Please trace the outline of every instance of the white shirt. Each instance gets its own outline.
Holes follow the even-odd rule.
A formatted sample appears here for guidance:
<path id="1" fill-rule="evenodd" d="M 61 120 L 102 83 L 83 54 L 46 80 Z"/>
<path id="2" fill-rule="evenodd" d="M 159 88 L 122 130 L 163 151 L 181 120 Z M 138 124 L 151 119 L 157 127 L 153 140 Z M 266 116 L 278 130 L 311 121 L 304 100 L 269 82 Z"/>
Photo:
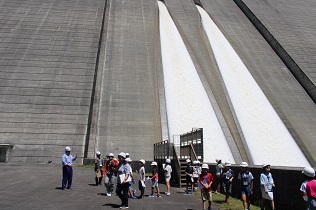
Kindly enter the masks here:
<path id="1" fill-rule="evenodd" d="M 143 165 L 139 170 L 139 176 L 138 177 L 140 181 L 145 181 L 145 169 Z M 143 179 L 142 177 L 143 175 Z"/>
<path id="2" fill-rule="evenodd" d="M 301 192 L 305 192 L 306 194 L 306 185 L 308 181 L 307 179 L 306 181 L 304 181 L 301 185 L 300 190 Z M 308 201 L 308 196 L 306 195 L 302 197 L 304 198 L 303 199 L 306 201 Z"/>
<path id="3" fill-rule="evenodd" d="M 164 167 L 165 175 L 164 173 L 165 177 L 170 177 L 171 176 L 172 168 L 170 165 L 166 165 L 165 169 Z"/>

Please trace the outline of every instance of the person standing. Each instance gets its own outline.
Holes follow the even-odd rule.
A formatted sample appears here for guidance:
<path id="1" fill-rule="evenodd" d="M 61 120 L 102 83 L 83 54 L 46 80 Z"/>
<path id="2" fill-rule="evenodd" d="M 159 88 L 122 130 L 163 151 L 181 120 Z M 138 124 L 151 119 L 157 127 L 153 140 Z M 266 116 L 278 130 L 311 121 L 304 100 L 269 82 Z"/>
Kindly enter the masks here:
<path id="1" fill-rule="evenodd" d="M 199 175 L 198 185 L 201 191 L 202 203 L 203 209 L 206 210 L 206 201 L 208 201 L 208 210 L 211 210 L 212 196 L 212 190 L 211 186 L 213 182 L 213 178 L 212 174 L 208 172 L 209 170 L 209 166 L 206 164 L 202 164 L 202 170 L 200 176 Z"/>
<path id="2" fill-rule="evenodd" d="M 191 160 L 189 159 L 186 160 L 187 166 L 185 170 L 186 178 L 186 194 L 193 193 L 194 187 L 194 181 L 193 176 L 194 170 L 192 165 L 191 164 Z M 189 191 L 189 186 L 191 187 L 191 191 Z"/>
<path id="3" fill-rule="evenodd" d="M 261 189 L 262 193 L 261 208 L 261 210 L 263 210 L 265 205 L 265 201 L 269 199 L 270 203 L 272 210 L 275 210 L 274 200 L 273 193 L 273 187 L 275 187 L 274 181 L 271 173 L 270 172 L 271 169 L 269 164 L 264 164 L 262 165 L 263 171 L 260 176 Z"/>
<path id="4" fill-rule="evenodd" d="M 131 198 L 136 199 L 135 194 L 136 190 L 133 189 L 133 184 L 135 183 L 134 180 L 132 169 L 131 165 L 132 161 L 131 158 L 127 158 L 125 159 L 130 168 L 130 173 L 131 181 L 129 181 L 129 198 Z"/>
<path id="5" fill-rule="evenodd" d="M 116 174 L 117 167 L 119 163 L 119 161 L 115 158 L 113 153 L 109 153 L 107 156 L 108 158 L 107 162 L 105 164 L 104 168 L 103 173 L 105 177 L 104 182 L 105 182 L 105 186 L 107 191 L 107 196 L 112 196 L 114 188 L 114 185 L 116 181 L 117 172 Z"/>
<path id="6" fill-rule="evenodd" d="M 153 161 L 151 164 L 152 168 L 152 177 L 150 178 L 152 183 L 151 195 L 148 196 L 151 197 L 155 197 L 154 194 L 154 189 L 156 188 L 157 193 L 157 197 L 161 197 L 159 188 L 158 183 L 158 177 L 157 162 Z"/>
<path id="7" fill-rule="evenodd" d="M 65 153 L 62 157 L 62 170 L 63 174 L 62 185 L 62 190 L 69 189 L 71 189 L 72 183 L 73 174 L 72 163 L 74 161 L 77 159 L 77 153 L 75 157 L 74 157 L 69 153 L 71 153 L 71 149 L 68 145 L 66 148 L 65 146 Z"/>
<path id="8" fill-rule="evenodd" d="M 194 184 L 193 182 L 194 188 L 195 190 L 198 186 L 198 181 L 199 177 L 201 174 L 201 170 L 202 170 L 200 165 L 200 161 L 198 160 L 194 161 L 193 162 L 193 170 L 194 168 L 193 176 Z"/>
<path id="9" fill-rule="evenodd" d="M 315 170 L 311 167 L 305 167 L 302 172 L 304 175 L 304 180 L 305 180 L 301 185 L 300 190 L 303 197 L 304 201 L 308 202 L 308 197 L 306 191 L 306 186 L 308 182 L 314 179 L 315 175 Z"/>
<path id="10" fill-rule="evenodd" d="M 313 170 L 311 167 L 309 174 L 309 180 L 306 185 L 307 204 L 307 210 L 316 210 L 316 181 L 314 175 L 312 178 L 312 174 L 316 174 L 315 173 L 316 172 L 311 170 Z M 315 172 L 313 173 L 311 172 Z"/>
<path id="11" fill-rule="evenodd" d="M 224 172 L 222 176 L 223 176 L 223 185 L 225 196 L 225 202 L 228 203 L 229 203 L 229 197 L 232 192 L 232 182 L 234 178 L 234 171 L 230 168 L 231 166 L 231 164 L 228 160 L 225 164 Z"/>
<path id="12" fill-rule="evenodd" d="M 243 162 L 240 164 L 240 168 L 241 172 L 238 174 L 238 178 L 240 182 L 241 196 L 241 197 L 243 204 L 244 209 L 247 210 L 250 208 L 250 195 L 252 194 L 253 190 L 253 182 L 254 178 L 251 172 L 248 171 L 248 166 L 247 162 Z"/>
<path id="13" fill-rule="evenodd" d="M 129 164 L 125 161 L 126 157 L 126 153 L 122 152 L 118 155 L 119 163 L 119 164 L 117 168 L 117 177 L 118 175 L 117 181 L 117 185 L 116 192 L 121 201 L 120 209 L 125 209 L 129 208 L 128 203 L 128 193 L 129 189 L 130 173 L 131 173 Z"/>
<path id="14" fill-rule="evenodd" d="M 139 181 L 139 189 L 141 193 L 142 194 L 138 197 L 139 199 L 144 198 L 144 193 L 146 185 L 145 184 L 145 169 L 144 164 L 145 166 L 145 160 L 141 159 L 140 161 L 139 159 L 139 173 L 138 177 Z"/>
<path id="15" fill-rule="evenodd" d="M 171 161 L 168 157 L 168 159 L 166 159 L 166 164 L 164 168 L 164 173 L 165 179 L 167 190 L 167 192 L 165 194 L 168 196 L 170 196 L 171 192 L 170 194 L 170 182 L 172 169 L 171 165 Z"/>
<path id="16" fill-rule="evenodd" d="M 215 186 L 215 194 L 216 194 L 220 192 L 222 179 L 221 178 L 223 170 L 223 168 L 224 168 L 220 159 L 216 159 L 216 163 L 217 163 L 216 167 L 216 171 Z"/>
<path id="17" fill-rule="evenodd" d="M 95 169 L 94 169 L 96 173 L 95 180 L 96 186 L 101 186 L 103 175 L 103 166 L 101 158 L 101 154 L 100 151 L 98 151 L 96 152 L 95 165 Z"/>

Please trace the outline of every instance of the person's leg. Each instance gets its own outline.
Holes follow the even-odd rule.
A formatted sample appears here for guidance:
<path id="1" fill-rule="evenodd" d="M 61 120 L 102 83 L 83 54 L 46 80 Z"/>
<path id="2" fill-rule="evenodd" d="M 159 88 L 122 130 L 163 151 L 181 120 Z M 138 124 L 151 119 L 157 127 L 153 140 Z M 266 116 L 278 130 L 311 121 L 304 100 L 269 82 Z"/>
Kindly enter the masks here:
<path id="1" fill-rule="evenodd" d="M 123 190 L 123 185 L 121 184 L 117 184 L 116 191 L 116 193 L 120 199 L 122 203 L 121 205 L 123 205 L 123 198 L 124 200 L 122 192 Z"/>
<path id="2" fill-rule="evenodd" d="M 116 180 L 116 176 L 115 175 L 111 175 L 110 179 L 109 182 L 110 180 L 109 187 L 109 193 L 111 193 L 112 195 L 114 188 L 114 187 Z"/>
<path id="3" fill-rule="evenodd" d="M 160 195 L 160 191 L 158 186 L 158 182 L 156 186 L 157 194 L 158 198 Z"/>
<path id="4" fill-rule="evenodd" d="M 168 195 L 170 192 L 170 181 L 166 181 L 167 191 Z"/>
<path id="5" fill-rule="evenodd" d="M 66 166 L 63 166 L 62 169 L 63 178 L 62 181 L 62 189 L 65 189 L 66 187 L 67 182 L 68 178 L 67 175 L 67 171 Z"/>
<path id="6" fill-rule="evenodd" d="M 129 188 L 129 183 L 125 183 L 124 185 L 123 183 L 123 194 L 122 199 L 123 197 L 122 202 L 123 206 L 129 207 L 128 206 L 128 196 L 129 198 L 128 194 Z"/>
<path id="7" fill-rule="evenodd" d="M 246 197 L 247 207 L 248 210 L 250 207 L 250 196 L 249 193 Z"/>
<path id="8" fill-rule="evenodd" d="M 70 189 L 72 185 L 73 171 L 72 167 L 67 167 L 68 179 L 68 184 L 67 189 Z"/>
<path id="9" fill-rule="evenodd" d="M 248 208 L 247 205 L 246 196 L 245 192 L 242 192 L 241 197 L 241 201 L 242 199 L 243 206 L 245 210 Z"/>
<path id="10" fill-rule="evenodd" d="M 262 198 L 260 204 L 261 209 L 263 210 L 265 206 L 265 200 L 266 199 Z"/>
<path id="11" fill-rule="evenodd" d="M 103 175 L 102 177 L 103 171 L 104 170 L 99 171 L 101 172 L 101 177 L 99 177 L 98 184 L 99 185 L 103 184 L 102 183 Z"/>
<path id="12" fill-rule="evenodd" d="M 275 200 L 272 200 L 270 201 L 272 210 L 275 210 L 274 201 Z"/>
<path id="13" fill-rule="evenodd" d="M 207 206 L 206 208 L 206 200 L 202 200 L 202 204 L 203 210 L 206 210 Z"/>

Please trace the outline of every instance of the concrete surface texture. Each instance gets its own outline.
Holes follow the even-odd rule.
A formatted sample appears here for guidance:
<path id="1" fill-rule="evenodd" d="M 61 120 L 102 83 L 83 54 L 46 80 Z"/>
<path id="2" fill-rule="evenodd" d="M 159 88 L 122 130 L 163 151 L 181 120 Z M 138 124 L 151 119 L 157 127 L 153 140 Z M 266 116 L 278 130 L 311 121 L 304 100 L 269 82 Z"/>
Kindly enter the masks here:
<path id="1" fill-rule="evenodd" d="M 2 164 L 0 166 L 1 171 L 0 176 L 2 185 L 0 186 L 1 194 L 1 209 L 118 209 L 121 203 L 120 199 L 116 196 L 106 197 L 106 188 L 103 186 L 95 186 L 94 181 L 95 174 L 93 169 L 81 168 L 74 166 L 73 186 L 71 190 L 60 190 L 61 185 L 62 173 L 61 166 L 57 165 L 44 164 L 22 165 Z M 161 198 L 152 198 L 146 197 L 142 199 L 129 199 L 129 209 L 146 210 L 171 209 L 177 210 L 200 209 L 202 205 L 200 199 L 193 195 L 184 195 L 184 191 L 177 188 L 171 188 L 171 195 L 167 196 L 163 194 Z M 159 184 L 161 192 L 165 192 L 166 188 L 164 184 Z M 150 186 L 145 189 L 145 195 L 150 194 Z M 133 187 L 137 190 L 135 195 L 139 195 L 138 184 Z M 213 209 L 216 209 L 215 205 Z"/>
<path id="2" fill-rule="evenodd" d="M 5 0 L 0 2 L 0 98 L 0 144 L 12 144 L 13 148 L 9 155 L 9 161 L 14 162 L 59 162 L 65 146 L 70 145 L 73 149 L 73 153 L 78 153 L 80 160 L 84 158 L 93 158 L 96 150 L 100 150 L 102 154 L 113 152 L 128 151 L 134 159 L 143 158 L 150 161 L 153 157 L 153 144 L 165 139 L 168 135 L 162 76 L 158 23 L 158 8 L 156 0 L 143 1 L 135 0 L 124 1 L 110 0 L 105 1 L 97 0 L 44 1 L 38 0 Z M 314 140 L 316 128 L 316 108 L 312 96 L 315 85 L 315 25 L 314 16 L 315 2 L 311 0 L 296 1 L 243 1 L 274 37 L 310 81 L 308 91 L 303 82 L 293 76 L 286 62 L 279 57 L 236 3 L 239 1 L 200 0 L 201 4 L 221 30 L 247 67 L 254 78 L 259 85 L 312 166 L 316 166 L 316 144 Z M 223 129 L 236 157 L 251 162 L 251 158 L 247 153 L 242 134 L 212 54 L 199 20 L 199 14 L 192 0 L 164 0 L 166 5 L 183 39 Z"/>

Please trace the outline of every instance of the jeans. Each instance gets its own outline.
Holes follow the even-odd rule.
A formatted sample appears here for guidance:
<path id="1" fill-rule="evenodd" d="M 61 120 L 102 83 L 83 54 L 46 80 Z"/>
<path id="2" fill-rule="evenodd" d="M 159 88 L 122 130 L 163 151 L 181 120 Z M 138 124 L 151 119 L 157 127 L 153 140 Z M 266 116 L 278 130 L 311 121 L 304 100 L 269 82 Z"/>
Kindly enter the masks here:
<path id="1" fill-rule="evenodd" d="M 66 184 L 68 189 L 71 188 L 72 183 L 73 171 L 72 167 L 70 166 L 66 166 L 66 165 L 62 167 L 63 176 L 62 183 L 62 189 L 65 189 L 66 188 Z M 68 186 L 67 184 L 68 181 Z"/>
<path id="2" fill-rule="evenodd" d="M 116 181 L 116 177 L 115 175 L 111 175 L 107 174 L 105 177 L 105 186 L 107 190 L 107 193 L 113 193 L 114 187 L 114 185 Z"/>
<path id="3" fill-rule="evenodd" d="M 316 199 L 314 198 L 308 198 L 307 206 L 307 210 L 316 210 Z"/>

